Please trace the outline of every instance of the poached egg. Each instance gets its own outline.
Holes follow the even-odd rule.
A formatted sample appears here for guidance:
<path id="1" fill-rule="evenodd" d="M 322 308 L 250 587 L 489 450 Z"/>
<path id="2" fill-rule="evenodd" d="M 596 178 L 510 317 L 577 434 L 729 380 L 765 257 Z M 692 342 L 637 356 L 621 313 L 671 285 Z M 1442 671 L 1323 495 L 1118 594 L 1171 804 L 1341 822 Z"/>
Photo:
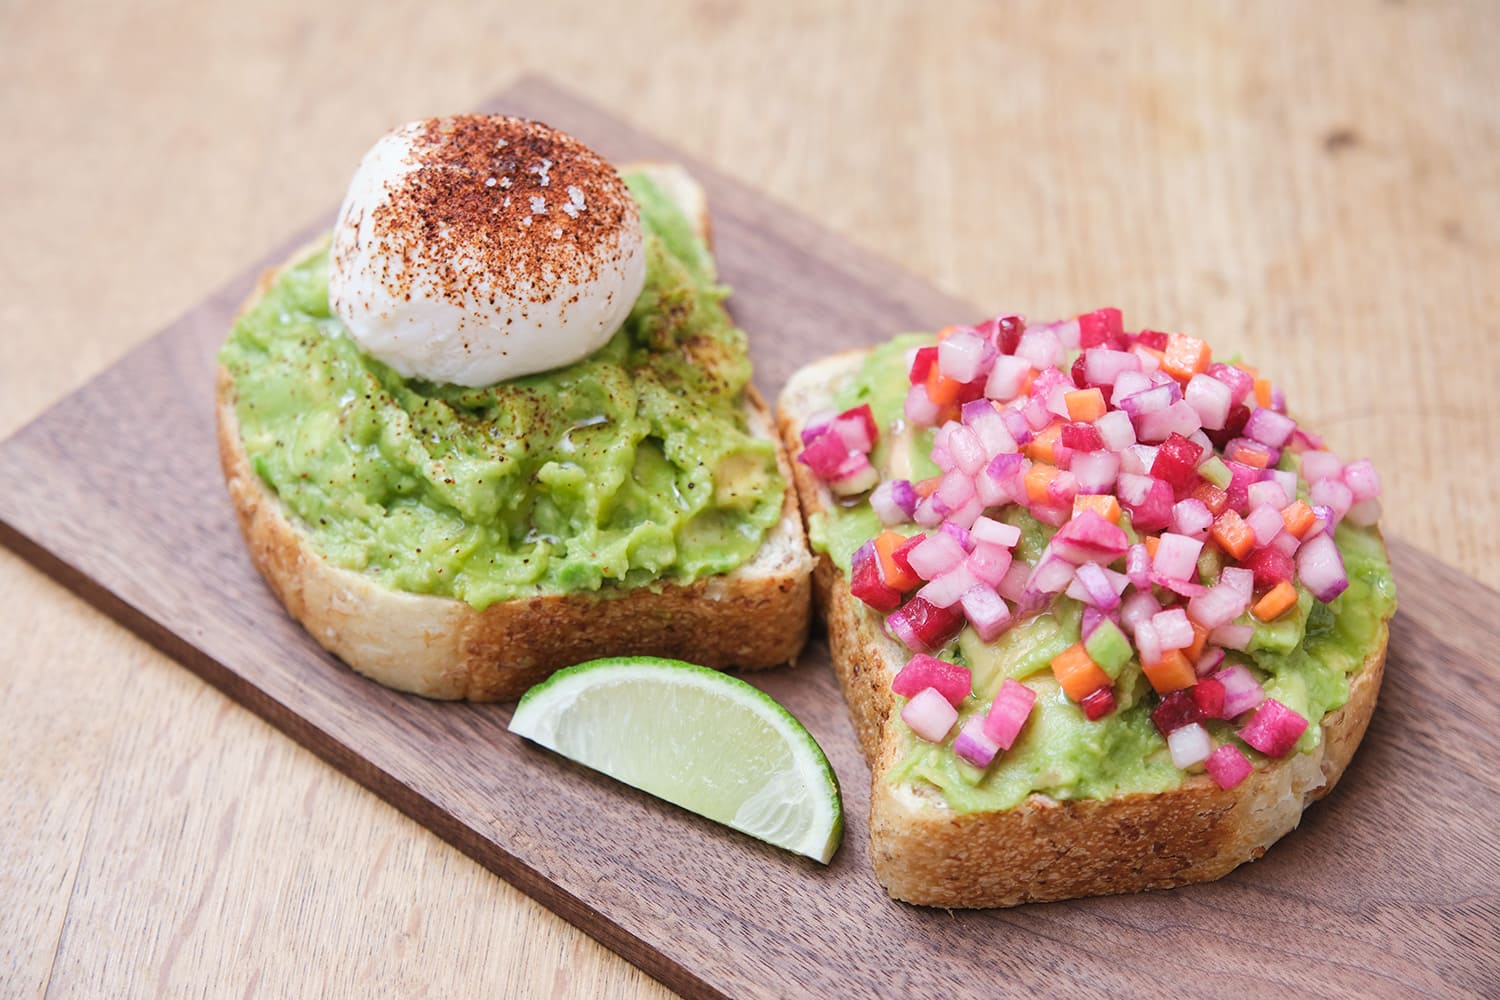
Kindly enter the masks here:
<path id="1" fill-rule="evenodd" d="M 405 377 L 475 387 L 568 365 L 601 348 L 623 323 L 645 283 L 645 258 L 638 209 L 615 169 L 573 137 L 538 122 L 502 116 L 462 115 L 407 123 L 382 137 L 363 158 L 339 212 L 331 247 L 330 304 L 361 348 Z"/>

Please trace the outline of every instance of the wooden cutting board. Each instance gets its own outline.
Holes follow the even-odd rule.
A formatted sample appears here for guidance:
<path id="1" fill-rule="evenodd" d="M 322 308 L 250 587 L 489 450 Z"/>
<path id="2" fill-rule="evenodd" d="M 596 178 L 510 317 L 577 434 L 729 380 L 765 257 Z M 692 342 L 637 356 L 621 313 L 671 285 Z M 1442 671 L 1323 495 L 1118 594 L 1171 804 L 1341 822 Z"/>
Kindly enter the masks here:
<path id="1" fill-rule="evenodd" d="M 1393 626 L 1386 686 L 1366 741 L 1339 787 L 1263 859 L 1216 883 L 1156 893 L 984 912 L 929 911 L 890 902 L 871 876 L 867 845 L 868 772 L 857 749 L 822 641 L 814 640 L 798 667 L 750 677 L 803 720 L 827 751 L 843 785 L 848 822 L 844 846 L 829 868 L 766 847 L 564 761 L 507 734 L 510 707 L 437 704 L 376 687 L 326 655 L 284 614 L 247 561 L 219 476 L 211 417 L 213 353 L 257 274 L 330 220 L 323 219 L 0 446 L 0 540 L 412 817 L 675 989 L 691 995 L 947 996 L 1081 992 L 1212 995 L 1490 993 L 1500 990 L 1500 696 L 1500 596 L 1399 541 L 1391 544 L 1403 607 Z M 808 221 L 541 81 L 525 81 L 492 102 L 495 109 L 545 120 L 577 135 L 615 161 L 658 157 L 686 162 L 708 190 L 720 263 L 737 321 L 750 332 L 759 388 L 770 397 L 797 366 L 833 350 L 871 344 L 896 330 L 932 328 L 980 311 L 848 246 Z"/>

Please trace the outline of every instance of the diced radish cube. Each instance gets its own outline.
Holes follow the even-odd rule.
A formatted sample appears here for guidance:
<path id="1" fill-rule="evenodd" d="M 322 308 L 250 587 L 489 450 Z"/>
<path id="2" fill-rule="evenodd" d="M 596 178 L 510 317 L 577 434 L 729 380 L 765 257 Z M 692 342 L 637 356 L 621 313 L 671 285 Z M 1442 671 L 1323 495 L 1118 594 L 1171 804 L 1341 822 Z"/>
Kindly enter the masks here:
<path id="1" fill-rule="evenodd" d="M 1243 431 L 1245 436 L 1274 448 L 1279 448 L 1286 444 L 1296 427 L 1295 421 L 1268 408 L 1262 407 L 1252 411 Z"/>
<path id="2" fill-rule="evenodd" d="M 1129 540 L 1122 529 L 1092 510 L 1084 510 L 1067 522 L 1053 537 L 1049 547 L 1060 556 L 1075 564 L 1090 562 L 1110 563 L 1126 553 Z"/>
<path id="3" fill-rule="evenodd" d="M 936 689 L 928 688 L 914 695 L 901 712 L 901 718 L 918 737 L 932 743 L 941 743 L 957 720 L 957 710 Z"/>
<path id="4" fill-rule="evenodd" d="M 1262 506 L 1253 509 L 1244 519 L 1245 524 L 1254 532 L 1256 546 L 1268 546 L 1284 528 L 1284 522 L 1278 507 Z"/>
<path id="5" fill-rule="evenodd" d="M 919 596 L 915 596 L 899 609 L 887 617 L 886 626 L 889 633 L 915 652 L 928 653 L 943 646 L 961 631 L 964 623 L 964 616 L 959 608 L 937 608 Z"/>
<path id="6" fill-rule="evenodd" d="M 1192 723 L 1181 727 L 1172 732 L 1167 738 L 1169 749 L 1174 766 L 1180 769 L 1186 769 L 1207 759 L 1210 754 L 1212 743 L 1209 734 L 1200 724 Z"/>
<path id="7" fill-rule="evenodd" d="M 1202 717 L 1189 691 L 1185 689 L 1178 689 L 1167 694 L 1151 714 L 1152 722 L 1163 737 L 1168 737 L 1172 733 L 1184 726 L 1198 723 Z"/>
<path id="8" fill-rule="evenodd" d="M 909 520 L 911 514 L 915 509 L 915 493 L 912 494 L 912 511 L 905 510 L 897 497 L 898 484 L 905 484 L 906 490 L 911 490 L 911 484 L 905 480 L 885 480 L 878 484 L 869 497 L 871 507 L 884 525 L 889 526 L 901 524 Z"/>
<path id="9" fill-rule="evenodd" d="M 1071 580 L 1075 565 L 1053 551 L 1049 547 L 1032 571 L 1026 582 L 1026 589 L 1043 594 L 1053 594 L 1062 592 Z"/>
<path id="10" fill-rule="evenodd" d="M 1079 702 L 1079 706 L 1090 721 L 1097 721 L 1113 712 L 1117 706 L 1112 687 L 1101 686 L 1088 694 Z"/>
<path id="11" fill-rule="evenodd" d="M 1227 790 L 1236 787 L 1252 773 L 1253 767 L 1241 751 L 1233 745 L 1227 744 L 1218 747 L 1210 754 L 1205 762 L 1205 767 L 1209 775 L 1221 789 Z"/>
<path id="12" fill-rule="evenodd" d="M 1120 605 L 1120 598 L 1104 569 L 1096 563 L 1086 562 L 1078 567 L 1073 581 L 1068 587 L 1066 593 L 1092 607 L 1105 611 L 1111 611 Z"/>
<path id="13" fill-rule="evenodd" d="M 1298 579 L 1321 603 L 1329 603 L 1347 589 L 1349 582 L 1341 554 L 1331 536 L 1326 532 L 1304 539 L 1296 558 Z"/>
<path id="14" fill-rule="evenodd" d="M 983 585 L 966 591 L 961 598 L 961 605 L 967 619 L 981 640 L 990 642 L 997 638 L 1011 623 L 1011 612 L 1005 602 L 994 590 Z"/>
<path id="15" fill-rule="evenodd" d="M 1381 512 L 1381 502 L 1376 497 L 1354 503 L 1345 515 L 1345 519 L 1356 526 L 1369 526 L 1378 522 Z"/>
<path id="16" fill-rule="evenodd" d="M 1253 390 L 1254 382 L 1253 376 L 1239 368 L 1221 363 L 1214 363 L 1209 366 L 1206 375 L 1223 383 L 1230 389 L 1232 403 L 1237 405 L 1243 402 Z"/>
<path id="17" fill-rule="evenodd" d="M 1085 347 L 1093 347 L 1103 344 L 1124 343 L 1122 313 L 1118 308 L 1107 307 L 1078 316 L 1075 322 L 1079 330 L 1079 343 Z"/>
<path id="18" fill-rule="evenodd" d="M 1189 498 L 1175 504 L 1172 510 L 1172 528 L 1176 533 L 1202 541 L 1206 538 L 1214 520 L 1213 514 L 1203 502 L 1195 498 Z"/>
<path id="19" fill-rule="evenodd" d="M 841 466 L 849 456 L 850 451 L 839 436 L 830 429 L 825 429 L 824 432 L 805 445 L 798 457 L 798 461 L 806 465 L 821 479 L 827 480 L 837 474 Z"/>
<path id="20" fill-rule="evenodd" d="M 912 569 L 925 580 L 932 580 L 951 570 L 962 562 L 965 554 L 961 546 L 949 534 L 937 533 L 927 537 L 925 541 L 913 548 L 908 557 Z"/>
<path id="21" fill-rule="evenodd" d="M 1031 363 L 1024 358 L 1010 355 L 1002 355 L 995 360 L 985 384 L 984 395 L 988 398 L 1005 402 L 1014 398 L 1020 393 L 1021 388 L 1032 369 Z"/>
<path id="22" fill-rule="evenodd" d="M 1124 599 L 1121 609 L 1121 626 L 1128 632 L 1134 633 L 1141 624 L 1148 622 L 1150 618 L 1161 610 L 1161 605 L 1149 590 L 1137 590 Z"/>
<path id="23" fill-rule="evenodd" d="M 1136 443 L 1136 438 L 1133 425 L 1128 415 L 1119 410 L 1113 410 L 1106 413 L 1095 421 L 1095 427 L 1100 433 L 1106 449 L 1118 453 Z"/>
<path id="24" fill-rule="evenodd" d="M 1247 491 L 1249 506 L 1253 510 L 1259 507 L 1270 506 L 1279 512 L 1291 502 L 1291 498 L 1278 480 L 1272 479 L 1258 482 L 1251 485 Z"/>
<path id="25" fill-rule="evenodd" d="M 1232 401 L 1231 390 L 1223 383 L 1202 373 L 1191 376 L 1183 397 L 1199 416 L 1202 426 L 1214 430 L 1220 430 L 1224 428 Z"/>
<path id="26" fill-rule="evenodd" d="M 961 383 L 971 383 L 987 373 L 988 367 L 998 353 L 994 346 L 973 332 L 960 330 L 940 343 L 938 363 L 939 371 L 945 376 Z"/>
<path id="27" fill-rule="evenodd" d="M 867 542 L 854 552 L 851 562 L 850 588 L 852 595 L 874 609 L 885 612 L 895 611 L 902 603 L 902 593 L 886 584 L 880 571 L 879 560 L 872 542 Z"/>
<path id="28" fill-rule="evenodd" d="M 1156 461 L 1158 449 L 1151 445 L 1137 444 L 1128 447 L 1120 453 L 1121 472 L 1137 476 L 1145 476 L 1149 474 Z"/>
<path id="29" fill-rule="evenodd" d="M 1142 663 L 1157 663 L 1161 661 L 1164 653 L 1160 639 L 1152 623 L 1154 618 L 1150 620 L 1143 620 L 1135 625 L 1133 638 L 1141 659 Z"/>
<path id="30" fill-rule="evenodd" d="M 1283 581 L 1292 581 L 1295 569 L 1294 559 L 1273 546 L 1254 550 L 1245 560 L 1244 566 L 1253 572 L 1256 590 L 1266 590 Z"/>
<path id="31" fill-rule="evenodd" d="M 984 733 L 984 718 L 976 715 L 970 718 L 961 729 L 953 744 L 953 749 L 956 756 L 979 768 L 987 768 L 999 752 L 999 746 Z"/>
<path id="32" fill-rule="evenodd" d="M 1010 749 L 1030 714 L 1036 699 L 1036 691 L 1008 677 L 1004 682 L 985 718 L 984 733 L 1002 749 Z"/>
<path id="33" fill-rule="evenodd" d="M 990 587 L 996 587 L 1003 580 L 1013 561 L 1013 555 L 1009 549 L 989 542 L 978 541 L 964 563 L 969 571 L 976 579 Z"/>
<path id="34" fill-rule="evenodd" d="M 911 423 L 918 426 L 931 426 L 936 422 L 941 412 L 941 407 L 931 401 L 924 384 L 911 385 L 908 391 L 903 409 L 904 414 Z"/>
<path id="35" fill-rule="evenodd" d="M 1147 442 L 1163 441 L 1173 434 L 1188 436 L 1199 430 L 1203 426 L 1196 412 L 1186 401 L 1178 400 L 1163 410 L 1147 414 L 1135 420 L 1136 432 L 1139 440 Z"/>
<path id="36" fill-rule="evenodd" d="M 1225 648 L 1243 651 L 1247 648 L 1254 634 L 1254 625 L 1245 625 L 1225 624 L 1215 628 L 1210 632 L 1209 641 Z"/>
<path id="37" fill-rule="evenodd" d="M 1111 451 L 1103 450 L 1076 452 L 1072 455 L 1069 470 L 1073 474 L 1080 492 L 1092 494 L 1106 494 L 1112 492 L 1121 464 L 1119 455 Z"/>
<path id="38" fill-rule="evenodd" d="M 826 481 L 831 492 L 841 496 L 850 496 L 870 490 L 879 483 L 879 474 L 864 453 L 854 452 L 849 454 L 845 460 Z"/>
<path id="39" fill-rule="evenodd" d="M 983 445 L 974 431 L 969 426 L 957 425 L 952 428 L 947 441 L 947 447 L 955 462 L 958 469 L 971 478 L 980 472 L 988 460 Z"/>
<path id="40" fill-rule="evenodd" d="M 1006 548 L 1012 548 L 1020 539 L 1021 532 L 1019 527 L 985 517 L 980 517 L 970 531 L 976 542 L 984 542 Z"/>
<path id="41" fill-rule="evenodd" d="M 1099 347 L 1085 349 L 1082 355 L 1084 366 L 1084 377 L 1090 385 L 1114 385 L 1121 374 L 1128 371 L 1139 372 L 1141 363 L 1136 356 L 1128 352 Z"/>
<path id="42" fill-rule="evenodd" d="M 967 668 L 921 653 L 913 656 L 894 677 L 891 686 L 893 692 L 904 697 L 912 698 L 925 689 L 936 689 L 950 703 L 957 708 L 972 691 L 972 672 Z"/>
<path id="43" fill-rule="evenodd" d="M 1356 503 L 1374 499 L 1381 494 L 1381 484 L 1379 476 L 1372 463 L 1366 458 L 1345 466 L 1342 473 L 1343 482 L 1349 489 Z"/>
<path id="44" fill-rule="evenodd" d="M 1155 614 L 1150 621 L 1163 650 L 1184 649 L 1191 645 L 1194 639 L 1192 625 L 1184 609 L 1180 607 L 1174 607 Z"/>
<path id="45" fill-rule="evenodd" d="M 1225 691 L 1224 718 L 1233 718 L 1258 705 L 1266 699 L 1263 688 L 1246 667 L 1237 664 L 1223 669 L 1212 675 L 1217 680 L 1223 684 Z"/>
<path id="46" fill-rule="evenodd" d="M 1016 355 L 1027 360 L 1036 369 L 1045 369 L 1058 363 L 1061 353 L 1061 343 L 1056 333 L 1047 328 L 1029 328 L 1023 334 L 1016 349 Z"/>
<path id="47" fill-rule="evenodd" d="M 1326 451 L 1309 451 L 1302 454 L 1300 469 L 1302 476 L 1310 483 L 1314 484 L 1325 479 L 1340 478 L 1343 468 L 1343 464 L 1336 454 Z"/>
<path id="48" fill-rule="evenodd" d="M 920 589 L 917 595 L 938 608 L 950 608 L 957 604 L 966 591 L 980 584 L 964 564 L 960 564 L 940 575 Z"/>
<path id="49" fill-rule="evenodd" d="M 1159 538 L 1157 549 L 1152 565 L 1155 571 L 1166 578 L 1176 580 L 1191 580 L 1196 573 L 1198 559 L 1203 547 L 1203 541 L 1185 535 L 1172 532 L 1164 532 Z"/>
<path id="50" fill-rule="evenodd" d="M 1005 599 L 1013 603 L 1020 601 L 1025 592 L 1027 582 L 1031 575 L 1033 567 L 1017 558 L 1012 564 L 997 588 L 1000 595 Z"/>
<path id="51" fill-rule="evenodd" d="M 1214 719 L 1222 718 L 1225 693 L 1223 684 L 1214 678 L 1200 674 L 1200 679 L 1189 691 L 1200 714 L 1205 718 Z M 1219 651 L 1221 659 L 1223 654 Z"/>
<path id="52" fill-rule="evenodd" d="M 1266 699 L 1258 708 L 1250 720 L 1237 734 L 1245 743 L 1267 755 L 1278 758 L 1285 757 L 1294 747 L 1308 726 L 1308 719 L 1274 699 Z"/>

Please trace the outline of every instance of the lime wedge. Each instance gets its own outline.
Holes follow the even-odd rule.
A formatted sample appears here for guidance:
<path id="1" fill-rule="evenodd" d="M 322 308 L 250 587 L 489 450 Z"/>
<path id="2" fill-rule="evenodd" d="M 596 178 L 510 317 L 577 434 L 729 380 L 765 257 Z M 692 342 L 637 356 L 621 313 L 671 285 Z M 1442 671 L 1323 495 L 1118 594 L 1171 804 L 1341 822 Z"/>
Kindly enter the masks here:
<path id="1" fill-rule="evenodd" d="M 685 662 L 649 657 L 615 657 L 587 662 L 558 672 L 523 695 L 510 724 L 510 731 L 632 786 L 759 839 L 827 864 L 841 841 L 843 822 L 838 781 L 821 748 L 800 722 L 766 694 L 735 677 Z"/>

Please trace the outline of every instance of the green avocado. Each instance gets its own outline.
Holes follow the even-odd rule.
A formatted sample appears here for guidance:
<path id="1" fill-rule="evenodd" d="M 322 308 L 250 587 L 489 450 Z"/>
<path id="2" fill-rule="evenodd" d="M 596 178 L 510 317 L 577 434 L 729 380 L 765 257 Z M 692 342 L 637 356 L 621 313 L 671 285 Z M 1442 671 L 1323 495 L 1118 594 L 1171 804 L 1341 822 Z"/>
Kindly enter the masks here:
<path id="1" fill-rule="evenodd" d="M 895 784 L 936 788 L 956 813 L 1012 809 L 1034 792 L 1060 799 L 1113 797 L 1120 794 L 1161 792 L 1178 786 L 1183 778 L 1149 716 L 1157 701 L 1134 658 L 1123 667 L 1115 683 L 1117 711 L 1093 723 L 1062 692 L 1049 670 L 1051 659 L 1080 639 L 1081 605 L 1063 596 L 1049 609 L 985 643 L 968 627 L 940 656 L 972 670 L 974 692 L 960 705 L 958 721 L 945 744 L 930 744 L 916 737 L 899 719 L 893 721 L 906 750 L 886 777 Z M 1350 678 L 1384 637 L 1387 621 L 1395 608 L 1395 587 L 1384 546 L 1375 530 L 1342 524 L 1335 535 L 1350 581 L 1350 588 L 1328 605 L 1319 604 L 1300 586 L 1297 608 L 1268 625 L 1247 617 L 1240 620 L 1257 628 L 1248 650 L 1227 657 L 1250 668 L 1271 696 L 1315 721 L 1347 701 Z M 1036 708 L 1015 744 L 985 769 L 975 768 L 952 753 L 952 740 L 969 718 L 986 710 L 1007 677 L 1025 683 L 1037 692 Z M 838 409 L 869 402 L 880 427 L 890 427 L 901 418 L 907 384 L 905 352 L 932 339 L 909 334 L 871 351 L 858 375 L 839 391 Z M 847 573 L 853 552 L 882 528 L 867 502 L 832 509 L 812 521 L 811 542 Z M 1002 511 L 999 518 L 1023 529 L 1016 553 L 1033 563 L 1052 532 L 1019 507 Z M 927 456 L 931 431 L 916 435 L 887 435 L 873 457 L 882 471 L 892 470 L 892 447 L 903 444 Z M 1216 742 L 1232 739 L 1234 727 L 1223 721 L 1207 725 Z M 1298 746 L 1299 753 L 1315 748 L 1322 728 L 1311 724 Z M 909 457 L 913 481 L 936 473 L 936 468 Z M 1237 742 L 1253 761 L 1262 755 Z"/>
<path id="2" fill-rule="evenodd" d="M 477 389 L 406 379 L 360 351 L 329 307 L 327 245 L 283 271 L 271 289 L 236 323 L 218 358 L 233 377 L 241 435 L 254 470 L 303 524 L 317 547 L 334 565 L 368 574 L 394 590 L 456 597 L 478 608 L 515 598 L 587 591 L 608 592 L 727 573 L 749 560 L 780 516 L 785 488 L 772 442 L 749 433 L 742 398 L 751 373 L 744 335 L 726 314 L 712 256 L 672 201 L 643 175 L 625 175 L 640 208 L 647 267 L 646 285 L 623 326 L 600 351 L 570 366 Z"/>

